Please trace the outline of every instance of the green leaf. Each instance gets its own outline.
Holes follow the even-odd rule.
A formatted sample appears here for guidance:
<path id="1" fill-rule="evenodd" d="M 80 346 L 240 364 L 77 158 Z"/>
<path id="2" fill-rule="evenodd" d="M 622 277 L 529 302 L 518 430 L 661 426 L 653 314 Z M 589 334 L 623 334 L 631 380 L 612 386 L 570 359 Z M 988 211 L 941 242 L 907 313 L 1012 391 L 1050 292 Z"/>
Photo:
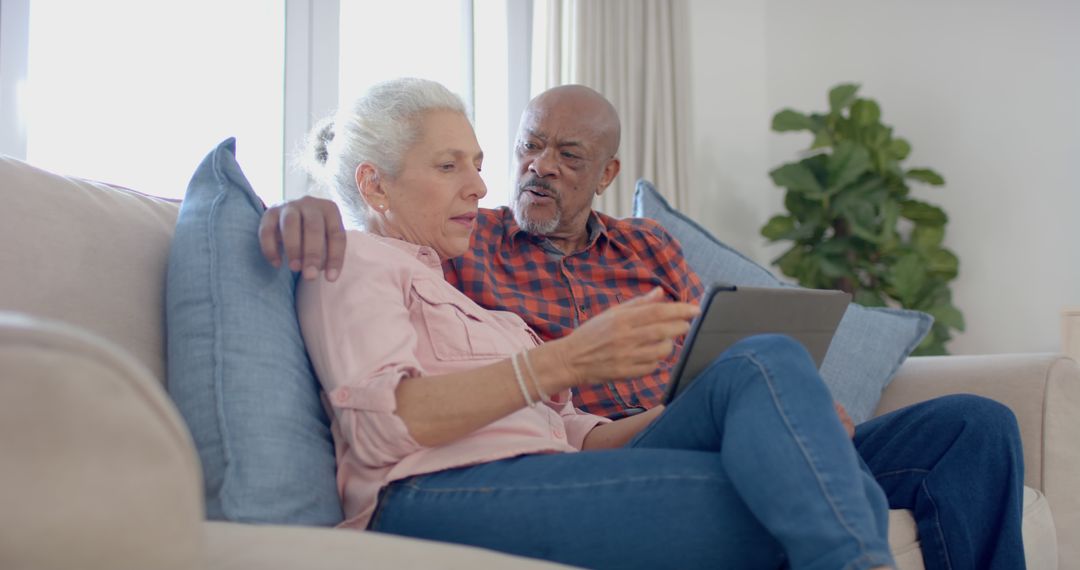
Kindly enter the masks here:
<path id="1" fill-rule="evenodd" d="M 796 279 L 801 282 L 800 270 L 803 260 L 803 251 L 800 245 L 796 244 L 777 259 L 773 261 L 774 265 L 778 266 L 785 275 Z"/>
<path id="2" fill-rule="evenodd" d="M 913 200 L 904 200 L 901 204 L 901 215 L 905 218 L 910 220 L 920 225 L 931 226 L 941 226 L 948 222 L 948 218 L 944 211 L 937 207 L 924 202 Z"/>
<path id="3" fill-rule="evenodd" d="M 933 355 L 933 350 L 930 348 L 940 345 L 940 341 L 937 340 L 934 328 L 932 326 L 912 354 L 915 355 L 924 356 L 929 355 Z"/>
<path id="4" fill-rule="evenodd" d="M 772 130 L 780 132 L 808 130 L 812 131 L 816 130 L 816 125 L 807 115 L 790 109 L 785 109 L 775 114 L 772 120 Z"/>
<path id="5" fill-rule="evenodd" d="M 880 119 L 881 113 L 879 105 L 873 100 L 860 98 L 855 101 L 851 108 L 850 115 L 854 124 L 860 127 L 866 127 L 877 124 Z"/>
<path id="6" fill-rule="evenodd" d="M 838 279 L 844 277 L 849 276 L 851 273 L 843 262 L 824 255 L 814 255 L 813 258 L 817 263 L 822 275 L 831 279 Z"/>
<path id="7" fill-rule="evenodd" d="M 944 303 L 930 308 L 926 311 L 935 318 L 935 323 L 940 324 L 945 327 L 954 329 L 961 331 L 965 331 L 965 321 L 962 312 L 950 303 Z"/>
<path id="8" fill-rule="evenodd" d="M 923 168 L 917 168 L 915 169 L 911 169 L 906 172 L 906 177 L 912 179 L 920 181 L 930 185 L 939 186 L 943 185 L 945 182 L 942 176 L 932 170 Z"/>
<path id="9" fill-rule="evenodd" d="M 838 113 L 842 110 L 853 104 L 859 87 L 857 84 L 840 84 L 830 90 L 829 97 L 830 108 L 833 113 Z"/>
<path id="10" fill-rule="evenodd" d="M 896 296 L 905 307 L 911 306 L 927 280 L 927 275 L 919 256 L 915 254 L 906 254 L 888 269 L 888 280 L 896 290 Z"/>
<path id="11" fill-rule="evenodd" d="M 792 216 L 787 216 L 777 215 L 770 219 L 761 230 L 762 235 L 771 241 L 776 241 L 784 239 L 788 239 L 788 235 L 794 232 L 796 227 L 795 220 Z"/>
<path id="12" fill-rule="evenodd" d="M 860 289 L 855 292 L 853 299 L 857 304 L 870 307 L 882 307 L 886 306 L 886 302 L 879 292 L 871 289 Z"/>
<path id="13" fill-rule="evenodd" d="M 896 225 L 900 214 L 900 205 L 893 201 L 886 201 L 881 208 L 882 217 L 882 221 L 880 237 L 880 243 L 885 244 L 897 241 Z"/>
<path id="14" fill-rule="evenodd" d="M 821 148 L 826 148 L 832 146 L 834 142 L 833 138 L 828 129 L 822 129 L 817 132 L 809 150 L 813 150 Z"/>
<path id="15" fill-rule="evenodd" d="M 820 183 L 809 168 L 802 162 L 785 164 L 769 173 L 775 184 L 793 191 L 807 193 L 813 196 L 818 196 L 822 194 L 823 190 Z"/>
<path id="16" fill-rule="evenodd" d="M 950 280 L 958 275 L 959 261 L 956 255 L 946 249 L 940 248 L 928 252 L 927 257 L 927 270 L 943 277 L 947 280 Z"/>
<path id="17" fill-rule="evenodd" d="M 833 153 L 827 159 L 827 177 L 829 190 L 834 193 L 855 181 L 870 168 L 870 157 L 867 149 L 851 141 L 844 141 L 838 145 Z"/>
<path id="18" fill-rule="evenodd" d="M 911 145 L 904 138 L 896 138 L 891 141 L 888 149 L 893 158 L 897 160 L 904 160 L 911 153 Z"/>
<path id="19" fill-rule="evenodd" d="M 945 231 L 943 226 L 933 226 L 917 225 L 913 230 L 911 236 L 912 245 L 919 251 L 925 254 L 939 247 L 943 240 Z"/>

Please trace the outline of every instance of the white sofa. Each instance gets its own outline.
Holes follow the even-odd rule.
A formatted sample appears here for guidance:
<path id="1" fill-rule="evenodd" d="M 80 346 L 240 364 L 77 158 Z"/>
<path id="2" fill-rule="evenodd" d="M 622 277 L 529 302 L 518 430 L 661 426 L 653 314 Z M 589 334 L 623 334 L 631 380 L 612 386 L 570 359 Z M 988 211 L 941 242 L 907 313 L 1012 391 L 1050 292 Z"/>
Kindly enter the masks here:
<path id="1" fill-rule="evenodd" d="M 191 437 L 164 390 L 163 301 L 166 260 L 179 203 L 111 186 L 52 174 L 0 156 L 0 458 L 0 569 L 85 568 L 89 569 L 154 568 L 264 569 L 323 568 L 540 568 L 554 565 L 483 550 L 354 531 L 204 521 L 201 475 Z M 879 413 L 942 394 L 965 392 L 988 396 L 1008 405 L 1018 416 L 1025 448 L 1026 484 L 1024 535 L 1030 569 L 1080 568 L 1080 447 L 1069 440 L 1080 433 L 1080 369 L 1073 360 L 1053 353 L 909 359 L 884 394 Z M 902 569 L 923 568 L 911 513 L 892 511 L 890 541 Z"/>

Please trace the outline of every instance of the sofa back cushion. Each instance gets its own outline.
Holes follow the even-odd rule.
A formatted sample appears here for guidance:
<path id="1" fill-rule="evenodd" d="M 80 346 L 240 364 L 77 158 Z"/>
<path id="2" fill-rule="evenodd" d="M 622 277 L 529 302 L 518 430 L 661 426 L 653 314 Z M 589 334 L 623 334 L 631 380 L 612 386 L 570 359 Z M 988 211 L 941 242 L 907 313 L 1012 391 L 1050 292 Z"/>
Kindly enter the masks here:
<path id="1" fill-rule="evenodd" d="M 283 524 L 334 525 L 343 519 L 335 478 L 335 459 L 328 418 L 322 406 L 319 389 L 303 343 L 294 307 L 295 277 L 285 264 L 277 270 L 261 256 L 257 230 L 264 208 L 235 161 L 235 141 L 229 138 L 211 152 L 194 173 L 181 208 L 169 259 L 166 302 L 168 341 L 168 390 L 192 432 L 203 468 L 207 517 L 218 520 Z"/>
<path id="2" fill-rule="evenodd" d="M 70 323 L 98 334 L 129 351 L 160 381 L 164 382 L 164 283 L 166 263 L 179 203 L 104 184 L 51 173 L 14 159 L 0 156 L 0 269 L 0 310 L 16 311 Z"/>
<path id="3" fill-rule="evenodd" d="M 932 325 L 933 319 L 930 315 L 915 311 L 878 307 L 866 307 L 852 303 L 845 312 L 820 370 L 823 379 L 835 399 L 842 403 L 857 424 L 871 418 L 883 391 L 902 363 L 917 346 Z M 746 287 L 790 287 L 766 269 L 720 241 L 691 219 L 669 205 L 648 180 L 638 180 L 635 195 L 635 215 L 656 220 L 681 243 L 688 264 L 706 285 L 718 281 Z"/>

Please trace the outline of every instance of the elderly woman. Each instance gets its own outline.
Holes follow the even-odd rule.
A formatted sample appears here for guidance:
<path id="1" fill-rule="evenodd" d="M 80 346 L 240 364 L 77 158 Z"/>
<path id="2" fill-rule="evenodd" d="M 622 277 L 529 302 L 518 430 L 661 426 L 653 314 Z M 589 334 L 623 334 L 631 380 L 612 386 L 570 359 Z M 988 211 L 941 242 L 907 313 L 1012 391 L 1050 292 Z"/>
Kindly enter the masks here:
<path id="1" fill-rule="evenodd" d="M 332 409 L 340 488 L 349 527 L 473 545 L 583 566 L 619 565 L 626 568 L 699 567 L 860 569 L 893 565 L 886 539 L 887 508 L 882 491 L 861 466 L 810 358 L 797 343 L 784 337 L 766 336 L 744 340 L 725 353 L 668 408 L 612 422 L 574 409 L 569 389 L 648 373 L 673 349 L 673 339 L 685 333 L 697 307 L 668 301 L 656 290 L 592 318 L 567 337 L 543 344 L 517 315 L 484 310 L 444 280 L 440 263 L 466 251 L 485 186 L 479 175 L 483 156 L 460 100 L 436 82 L 406 78 L 379 84 L 312 134 L 313 174 L 325 182 L 364 231 L 350 231 L 340 278 L 302 282 L 297 306 L 308 351 Z"/>

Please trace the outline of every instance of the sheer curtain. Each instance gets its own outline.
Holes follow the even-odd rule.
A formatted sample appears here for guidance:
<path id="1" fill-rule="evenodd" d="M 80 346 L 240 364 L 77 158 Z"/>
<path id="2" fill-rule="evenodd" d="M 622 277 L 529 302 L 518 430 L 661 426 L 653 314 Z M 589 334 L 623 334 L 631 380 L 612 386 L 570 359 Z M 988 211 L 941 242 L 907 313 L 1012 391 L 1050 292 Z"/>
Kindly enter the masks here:
<path id="1" fill-rule="evenodd" d="M 554 86 L 573 83 L 586 85 L 605 95 L 619 112 L 622 124 L 622 138 L 619 155 L 622 163 L 621 174 L 595 204 L 596 209 L 617 217 L 632 215 L 633 188 L 637 178 L 647 178 L 677 208 L 687 205 L 689 144 L 687 115 L 689 107 L 688 78 L 687 13 L 685 0 L 536 0 L 534 4 L 532 95 Z"/>

